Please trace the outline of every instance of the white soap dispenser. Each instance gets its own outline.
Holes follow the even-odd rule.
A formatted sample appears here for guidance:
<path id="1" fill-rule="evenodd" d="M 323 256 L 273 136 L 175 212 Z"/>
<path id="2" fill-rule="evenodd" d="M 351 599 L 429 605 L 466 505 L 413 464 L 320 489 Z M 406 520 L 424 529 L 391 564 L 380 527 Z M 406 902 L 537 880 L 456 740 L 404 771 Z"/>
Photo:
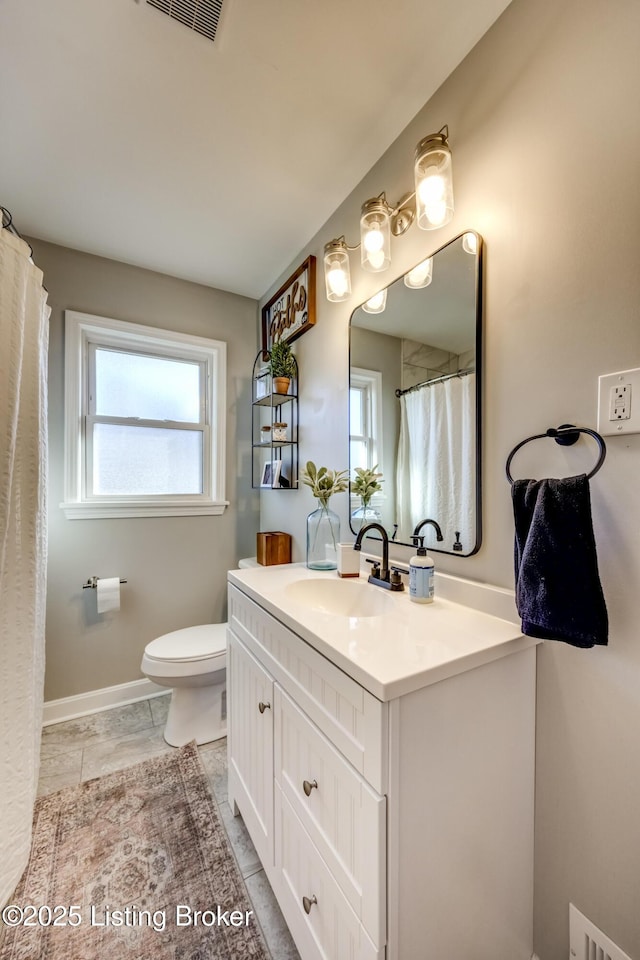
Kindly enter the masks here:
<path id="1" fill-rule="evenodd" d="M 427 551 L 423 544 L 424 537 L 412 537 L 414 545 L 418 546 L 417 553 L 409 560 L 409 596 L 412 601 L 420 603 L 429 603 L 434 601 L 434 560 L 427 555 Z"/>

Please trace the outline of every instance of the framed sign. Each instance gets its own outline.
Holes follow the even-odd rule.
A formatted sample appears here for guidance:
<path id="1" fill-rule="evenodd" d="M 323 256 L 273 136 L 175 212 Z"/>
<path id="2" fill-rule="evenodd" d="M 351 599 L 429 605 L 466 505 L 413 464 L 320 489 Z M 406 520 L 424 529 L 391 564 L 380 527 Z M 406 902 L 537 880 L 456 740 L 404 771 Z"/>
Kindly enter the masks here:
<path id="1" fill-rule="evenodd" d="M 309 256 L 262 309 L 262 348 L 264 352 L 269 351 L 275 341 L 293 341 L 313 326 L 316 321 L 316 257 Z"/>

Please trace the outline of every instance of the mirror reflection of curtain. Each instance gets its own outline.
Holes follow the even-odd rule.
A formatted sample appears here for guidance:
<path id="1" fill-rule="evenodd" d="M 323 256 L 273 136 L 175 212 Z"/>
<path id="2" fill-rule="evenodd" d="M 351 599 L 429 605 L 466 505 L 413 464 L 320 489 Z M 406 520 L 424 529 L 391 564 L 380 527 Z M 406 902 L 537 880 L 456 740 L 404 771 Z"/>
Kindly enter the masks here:
<path id="1" fill-rule="evenodd" d="M 30 850 L 33 807 L 37 789 L 43 698 L 46 553 L 47 383 L 48 308 L 40 270 L 31 263 L 28 244 L 0 228 L 0 662 L 0 868 L 0 905 L 6 903 L 26 866 Z"/>
<path id="2" fill-rule="evenodd" d="M 475 519 L 475 373 L 469 373 L 426 385 L 400 396 L 401 420 L 396 473 L 399 529 L 398 540 L 409 540 L 415 526 L 421 519 L 432 518 L 440 524 L 444 537 L 443 548 L 450 551 L 458 530 L 464 554 L 474 547 L 476 538 Z M 423 531 L 426 544 L 436 546 L 433 528 L 427 526 Z"/>

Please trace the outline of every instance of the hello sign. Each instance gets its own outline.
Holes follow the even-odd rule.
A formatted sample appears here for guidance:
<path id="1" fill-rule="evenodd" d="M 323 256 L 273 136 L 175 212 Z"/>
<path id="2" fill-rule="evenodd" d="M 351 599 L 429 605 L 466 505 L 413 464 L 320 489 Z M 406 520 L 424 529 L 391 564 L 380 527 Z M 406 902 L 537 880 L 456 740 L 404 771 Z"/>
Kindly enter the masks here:
<path id="1" fill-rule="evenodd" d="M 275 341 L 293 341 L 316 323 L 315 300 L 316 261 L 315 256 L 309 256 L 262 309 L 262 351 L 269 351 Z"/>

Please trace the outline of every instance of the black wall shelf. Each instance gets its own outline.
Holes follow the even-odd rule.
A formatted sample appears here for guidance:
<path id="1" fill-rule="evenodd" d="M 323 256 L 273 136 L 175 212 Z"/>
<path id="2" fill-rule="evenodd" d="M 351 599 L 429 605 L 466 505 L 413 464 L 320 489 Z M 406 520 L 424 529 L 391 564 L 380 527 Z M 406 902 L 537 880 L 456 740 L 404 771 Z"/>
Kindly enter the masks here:
<path id="1" fill-rule="evenodd" d="M 254 362 L 252 381 L 252 487 L 256 488 L 284 490 L 298 488 L 298 373 L 297 362 L 295 375 L 290 382 L 288 392 L 284 394 L 274 391 L 268 364 L 269 354 L 260 350 Z M 274 425 L 286 423 L 284 430 L 285 439 L 273 439 Z M 268 432 L 270 438 L 267 442 L 263 438 L 263 432 Z M 263 427 L 269 427 L 268 431 L 263 431 Z"/>

